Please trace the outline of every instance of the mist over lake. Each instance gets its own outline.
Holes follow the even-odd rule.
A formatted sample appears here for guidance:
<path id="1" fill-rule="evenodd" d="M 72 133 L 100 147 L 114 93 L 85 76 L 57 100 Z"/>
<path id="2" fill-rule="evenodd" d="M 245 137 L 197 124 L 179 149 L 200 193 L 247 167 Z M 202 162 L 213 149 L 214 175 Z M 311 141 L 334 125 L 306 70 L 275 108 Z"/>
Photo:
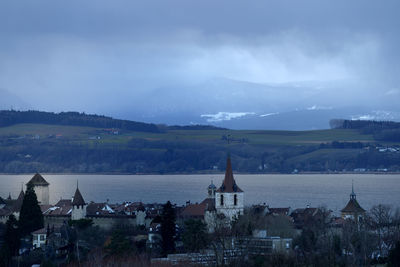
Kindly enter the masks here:
<path id="1" fill-rule="evenodd" d="M 329 174 L 295 175 L 255 175 L 239 174 L 235 176 L 238 186 L 245 191 L 245 205 L 265 203 L 273 207 L 283 207 L 300 208 L 308 206 L 325 206 L 337 213 L 347 204 L 351 190 L 352 179 L 354 182 L 355 192 L 360 205 L 367 210 L 377 204 L 388 204 L 398 207 L 400 202 L 400 174 L 381 175 L 371 174 Z M 76 188 L 77 181 L 79 181 L 79 187 L 86 202 L 104 202 L 108 200 L 112 203 L 127 201 L 141 201 L 145 203 L 164 203 L 169 200 L 177 204 L 182 205 L 189 200 L 193 203 L 202 201 L 207 195 L 207 187 L 212 179 L 215 185 L 219 187 L 223 179 L 223 174 L 215 175 L 67 175 L 43 174 L 44 178 L 50 183 L 50 204 L 54 204 L 61 198 L 71 198 Z M 0 175 L 0 196 L 6 198 L 10 192 L 12 197 L 16 198 L 21 188 L 21 184 L 27 182 L 33 175 Z"/>

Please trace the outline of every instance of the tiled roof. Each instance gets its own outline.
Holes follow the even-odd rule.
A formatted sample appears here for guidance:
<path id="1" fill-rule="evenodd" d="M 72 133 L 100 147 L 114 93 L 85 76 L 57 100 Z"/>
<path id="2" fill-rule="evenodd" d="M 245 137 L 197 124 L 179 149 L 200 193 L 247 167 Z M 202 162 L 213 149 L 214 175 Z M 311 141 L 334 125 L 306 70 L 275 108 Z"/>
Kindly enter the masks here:
<path id="1" fill-rule="evenodd" d="M 243 192 L 236 184 L 235 180 L 234 180 L 230 157 L 228 157 L 227 161 L 227 165 L 225 175 L 225 177 L 221 186 L 217 191 L 218 192 L 230 193 L 237 192 Z"/>
<path id="2" fill-rule="evenodd" d="M 121 214 L 133 214 L 134 212 L 141 211 L 145 211 L 145 208 L 142 202 L 125 202 L 121 204 L 114 205 L 113 210 Z"/>
<path id="3" fill-rule="evenodd" d="M 37 230 L 33 232 L 31 233 L 33 234 L 46 234 L 47 233 L 47 229 L 46 228 L 42 228 Z"/>
<path id="4" fill-rule="evenodd" d="M 289 215 L 290 207 L 286 207 L 288 208 L 268 208 L 269 212 L 269 213 L 273 214 L 288 215 Z"/>
<path id="5" fill-rule="evenodd" d="M 10 216 L 8 215 L 12 214 L 12 212 L 9 208 L 5 207 L 1 209 L 0 210 L 0 216 Z"/>
<path id="6" fill-rule="evenodd" d="M 205 213 L 206 207 L 206 206 L 207 205 L 195 203 L 197 204 L 190 204 L 184 208 L 184 209 L 181 214 L 181 216 L 185 218 L 190 217 L 203 217 Z"/>
<path id="7" fill-rule="evenodd" d="M 343 212 L 358 213 L 362 213 L 366 211 L 359 205 L 359 204 L 355 198 L 351 198 L 345 207 L 340 211 Z"/>
<path id="8" fill-rule="evenodd" d="M 86 210 L 87 210 L 87 216 L 117 216 L 117 215 L 113 209 L 109 204 L 105 203 L 96 203 L 92 202 L 90 203 L 89 203 Z"/>
<path id="9" fill-rule="evenodd" d="M 210 211 L 215 210 L 215 198 L 208 198 L 204 199 L 201 203 L 201 204 L 205 204 L 206 206 L 206 210 Z"/>
<path id="10" fill-rule="evenodd" d="M 40 205 L 40 208 L 43 214 L 45 212 L 50 208 L 54 206 L 50 205 Z"/>
<path id="11" fill-rule="evenodd" d="M 215 209 L 215 199 L 209 198 L 207 198 L 200 203 L 192 204 L 189 205 L 184 208 L 180 215 L 185 218 L 191 217 L 198 218 L 203 218 L 207 210 L 211 210 Z"/>
<path id="12" fill-rule="evenodd" d="M 38 173 L 36 173 L 27 184 L 38 185 L 42 185 L 47 186 L 50 184 Z"/>
<path id="13" fill-rule="evenodd" d="M 61 199 L 57 204 L 53 206 L 49 205 L 41 205 L 41 208 L 43 212 L 43 215 L 48 216 L 70 216 L 72 211 L 72 205 L 71 200 L 69 200 Z M 43 210 L 47 207 L 47 208 L 44 212 Z"/>
<path id="14" fill-rule="evenodd" d="M 323 213 L 321 209 L 317 208 L 298 208 L 300 209 L 295 209 L 290 215 L 290 217 L 292 217 L 296 227 L 300 228 L 316 219 L 322 219 L 323 217 Z"/>
<path id="15" fill-rule="evenodd" d="M 60 199 L 55 206 L 61 207 L 68 206 L 72 206 L 72 202 L 71 199 Z"/>

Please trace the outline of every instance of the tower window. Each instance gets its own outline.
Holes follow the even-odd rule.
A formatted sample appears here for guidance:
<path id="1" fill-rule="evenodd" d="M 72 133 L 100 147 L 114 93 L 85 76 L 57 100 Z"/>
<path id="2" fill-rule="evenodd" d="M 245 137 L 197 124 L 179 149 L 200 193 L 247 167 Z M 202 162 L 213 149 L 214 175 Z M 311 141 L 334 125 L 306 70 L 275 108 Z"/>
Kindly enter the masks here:
<path id="1" fill-rule="evenodd" d="M 237 196 L 235 193 L 234 198 L 234 204 L 236 207 L 237 203 Z"/>
<path id="2" fill-rule="evenodd" d="M 223 206 L 224 204 L 224 197 L 225 196 L 221 195 L 220 200 L 220 205 Z"/>

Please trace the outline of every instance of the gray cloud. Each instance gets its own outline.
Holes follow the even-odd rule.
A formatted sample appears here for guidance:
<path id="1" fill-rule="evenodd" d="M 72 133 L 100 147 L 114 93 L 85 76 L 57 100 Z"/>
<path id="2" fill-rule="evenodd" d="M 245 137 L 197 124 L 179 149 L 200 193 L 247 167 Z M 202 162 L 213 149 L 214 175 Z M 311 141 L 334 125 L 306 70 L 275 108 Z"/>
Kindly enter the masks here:
<path id="1" fill-rule="evenodd" d="M 240 112 L 277 112 L 273 105 L 289 109 L 301 104 L 305 106 L 333 106 L 370 105 L 378 108 L 387 106 L 398 95 L 400 60 L 398 49 L 400 24 L 397 17 L 400 5 L 397 1 L 376 2 L 372 1 L 254 1 L 250 2 L 212 1 L 64 1 L 0 2 L 0 88 L 4 88 L 28 102 L 34 108 L 57 111 L 72 110 L 129 116 L 136 113 L 154 117 L 159 113 L 191 112 L 196 113 Z"/>

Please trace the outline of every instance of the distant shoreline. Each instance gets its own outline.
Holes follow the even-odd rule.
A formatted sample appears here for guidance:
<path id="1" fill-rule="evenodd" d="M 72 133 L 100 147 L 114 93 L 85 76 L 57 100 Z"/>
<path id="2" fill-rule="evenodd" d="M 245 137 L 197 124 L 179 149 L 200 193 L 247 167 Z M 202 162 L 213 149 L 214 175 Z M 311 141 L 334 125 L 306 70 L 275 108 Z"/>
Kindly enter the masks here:
<path id="1" fill-rule="evenodd" d="M 365 174 L 388 175 L 400 175 L 400 172 L 382 172 L 372 171 L 358 172 L 354 172 L 348 171 L 350 172 L 309 172 L 287 173 L 280 173 L 276 172 L 266 173 L 249 173 L 235 172 L 235 175 L 294 175 L 292 176 L 300 175 L 298 176 L 305 175 L 361 175 Z M 40 174 L 45 175 L 158 175 L 162 176 L 175 175 L 226 175 L 224 172 L 203 172 L 181 173 L 123 173 L 117 172 L 85 173 L 71 173 L 67 172 L 63 173 L 54 173 L 40 172 Z M 34 173 L 0 173 L 0 175 L 34 175 Z"/>

